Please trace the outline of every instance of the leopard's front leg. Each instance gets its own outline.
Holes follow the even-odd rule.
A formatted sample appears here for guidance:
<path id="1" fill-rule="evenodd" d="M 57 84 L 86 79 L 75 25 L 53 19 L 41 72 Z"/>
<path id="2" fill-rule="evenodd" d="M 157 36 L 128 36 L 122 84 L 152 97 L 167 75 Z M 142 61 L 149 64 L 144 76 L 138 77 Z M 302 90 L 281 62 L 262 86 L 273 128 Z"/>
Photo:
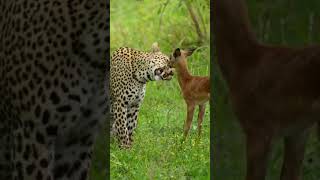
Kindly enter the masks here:
<path id="1" fill-rule="evenodd" d="M 138 115 L 140 107 L 140 103 L 138 104 L 136 104 L 128 108 L 127 113 L 128 129 L 129 139 L 132 144 L 133 142 L 133 133 L 136 127 L 137 127 L 137 123 Z"/>
<path id="2" fill-rule="evenodd" d="M 112 109 L 114 121 L 113 126 L 113 130 L 118 140 L 121 149 L 122 148 L 130 148 L 131 146 L 131 142 L 129 138 L 129 134 L 127 122 L 127 106 L 125 106 L 125 104 L 123 100 L 118 99 L 118 100 L 113 103 L 112 104 Z"/>

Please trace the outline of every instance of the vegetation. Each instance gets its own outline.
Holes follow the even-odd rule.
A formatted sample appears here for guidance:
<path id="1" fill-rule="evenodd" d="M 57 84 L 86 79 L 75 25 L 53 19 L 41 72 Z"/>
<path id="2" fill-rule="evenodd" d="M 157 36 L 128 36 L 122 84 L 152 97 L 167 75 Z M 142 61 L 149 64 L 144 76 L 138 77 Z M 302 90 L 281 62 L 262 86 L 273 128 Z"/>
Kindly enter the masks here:
<path id="1" fill-rule="evenodd" d="M 273 44 L 285 44 L 293 46 L 301 46 L 310 43 L 319 43 L 320 39 L 320 13 L 318 10 L 320 7 L 320 2 L 316 0 L 311 0 L 306 3 L 298 0 L 291 1 L 291 0 L 278 1 L 263 0 L 259 1 L 253 0 L 247 0 L 249 8 L 249 14 L 253 23 L 253 27 L 259 39 L 265 42 Z M 211 66 L 211 75 L 214 86 L 213 114 L 215 120 L 213 132 L 215 136 L 213 141 L 214 145 L 214 179 L 232 180 L 237 179 L 242 179 L 245 175 L 245 152 L 244 137 L 240 127 L 232 111 L 228 97 L 226 85 L 217 66 L 216 57 L 214 62 Z M 309 140 L 305 154 L 305 158 L 303 172 L 303 179 L 310 180 L 317 180 L 320 176 L 320 142 L 314 129 Z M 269 159 L 269 170 L 267 180 L 279 179 L 283 155 L 283 148 L 282 141 L 274 143 L 275 147 Z"/>
<path id="2" fill-rule="evenodd" d="M 200 139 L 197 138 L 196 124 L 196 116 L 195 114 L 193 126 L 191 130 L 190 135 L 184 143 L 181 142 L 183 135 L 183 126 L 186 115 L 186 106 L 181 94 L 179 86 L 175 77 L 173 80 L 165 82 L 148 82 L 147 87 L 146 96 L 140 111 L 138 119 L 138 126 L 135 133 L 133 147 L 129 150 L 120 150 L 115 141 L 111 141 L 110 148 L 110 169 L 111 179 L 135 179 L 139 180 L 144 179 L 209 179 L 210 175 L 210 153 L 209 149 L 210 145 L 210 113 L 208 104 L 203 125 L 203 133 Z M 193 75 L 209 75 L 209 65 L 210 57 L 209 38 L 210 26 L 209 0 L 193 1 L 174 1 L 164 0 L 154 1 L 150 0 L 122 1 L 111 0 L 110 9 L 110 38 L 111 52 L 122 46 L 126 46 L 145 51 L 149 51 L 153 42 L 158 42 L 162 52 L 169 54 L 177 47 L 185 48 L 192 47 L 198 47 L 198 49 L 189 59 L 189 69 Z M 99 138 L 95 148 L 93 164 L 91 171 L 91 180 L 102 180 L 106 179 L 106 168 L 107 160 L 106 137 L 108 132 L 104 132 Z M 191 19 L 192 15 L 196 19 Z"/>

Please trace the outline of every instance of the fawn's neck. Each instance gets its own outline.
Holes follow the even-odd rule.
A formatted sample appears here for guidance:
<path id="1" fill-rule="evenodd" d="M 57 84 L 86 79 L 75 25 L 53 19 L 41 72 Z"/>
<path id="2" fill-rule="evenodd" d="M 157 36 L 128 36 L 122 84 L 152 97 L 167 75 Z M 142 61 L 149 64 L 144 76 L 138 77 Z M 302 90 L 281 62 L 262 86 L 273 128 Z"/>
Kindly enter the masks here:
<path id="1" fill-rule="evenodd" d="M 243 0 L 216 0 L 213 7 L 214 21 L 215 43 L 215 47 L 217 51 L 218 61 L 221 69 L 227 81 L 229 81 L 239 75 L 239 72 L 241 75 L 241 70 L 253 64 L 256 58 L 254 58 L 257 53 L 258 49 L 257 50 L 258 44 L 255 37 L 250 25 L 249 20 L 247 9 Z"/>
<path id="2" fill-rule="evenodd" d="M 185 61 L 181 61 L 176 64 L 176 68 L 178 77 L 178 81 L 181 88 L 183 88 L 188 81 L 192 78 L 191 74 L 189 73 L 187 65 Z"/>

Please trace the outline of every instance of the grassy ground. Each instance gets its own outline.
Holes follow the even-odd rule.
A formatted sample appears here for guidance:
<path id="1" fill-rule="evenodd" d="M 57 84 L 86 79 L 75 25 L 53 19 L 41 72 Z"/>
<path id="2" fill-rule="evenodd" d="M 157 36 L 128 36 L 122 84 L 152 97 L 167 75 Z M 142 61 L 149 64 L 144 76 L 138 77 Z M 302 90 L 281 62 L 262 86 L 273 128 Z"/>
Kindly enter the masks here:
<path id="1" fill-rule="evenodd" d="M 179 91 L 176 80 L 172 82 L 156 83 L 150 83 L 147 88 L 146 97 L 140 112 L 139 119 L 139 124 L 135 136 L 135 143 L 131 151 L 127 151 L 119 150 L 116 143 L 111 143 L 111 175 L 112 179 L 186 179 L 189 177 L 193 179 L 209 179 L 209 115 L 209 111 L 207 110 L 204 122 L 204 132 L 202 138 L 198 140 L 196 134 L 196 124 L 192 127 L 191 135 L 186 142 L 181 143 L 182 135 L 182 129 L 185 117 L 185 106 Z"/>
<path id="2" fill-rule="evenodd" d="M 201 139 L 197 139 L 196 122 L 197 109 L 196 111 L 193 125 L 189 136 L 186 142 L 181 143 L 183 131 L 183 126 L 186 115 L 186 106 L 180 93 L 181 92 L 175 76 L 174 79 L 168 82 L 150 82 L 147 86 L 146 96 L 140 111 L 138 119 L 138 125 L 134 137 L 135 141 L 131 150 L 120 150 L 115 141 L 111 141 L 110 150 L 111 179 L 137 179 L 141 180 L 146 179 L 209 179 L 210 175 L 209 169 L 210 165 L 210 153 L 209 148 L 210 142 L 209 133 L 210 118 L 209 106 L 208 104 L 203 125 L 203 133 Z M 143 1 L 119 1 L 111 0 L 110 8 L 111 14 L 110 22 L 111 46 L 111 52 L 122 46 L 126 46 L 146 51 L 151 50 L 151 44 L 156 41 L 158 42 L 162 52 L 169 54 L 175 47 L 190 47 L 199 46 L 193 23 L 190 18 L 185 4 L 178 1 L 158 1 L 147 0 Z M 209 36 L 202 44 L 189 60 L 189 69 L 193 75 L 209 75 L 209 69 L 210 52 L 209 47 Z M 99 137 L 95 150 L 93 165 L 91 172 L 91 179 L 106 179 L 105 174 L 105 163 L 108 163 L 103 159 L 106 155 L 105 144 L 105 135 Z M 209 33 L 209 1 L 202 1 L 205 3 L 197 2 L 196 8 L 203 13 L 201 27 Z"/>

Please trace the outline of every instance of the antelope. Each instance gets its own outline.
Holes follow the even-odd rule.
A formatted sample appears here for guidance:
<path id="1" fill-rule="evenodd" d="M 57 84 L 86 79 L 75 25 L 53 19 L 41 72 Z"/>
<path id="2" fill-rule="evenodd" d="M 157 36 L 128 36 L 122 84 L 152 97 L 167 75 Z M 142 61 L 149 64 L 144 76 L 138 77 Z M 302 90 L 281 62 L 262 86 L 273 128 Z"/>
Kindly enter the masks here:
<path id="1" fill-rule="evenodd" d="M 223 76 L 227 83 L 234 112 L 240 122 L 246 138 L 246 159 L 247 167 L 246 180 L 264 180 L 266 176 L 266 168 L 268 156 L 272 148 L 272 142 L 280 138 L 284 138 L 284 159 L 280 176 L 281 180 L 299 180 L 301 168 L 304 156 L 306 141 L 311 127 L 318 123 L 320 118 L 320 46 L 310 46 L 298 48 L 292 48 L 285 46 L 272 46 L 258 42 L 252 30 L 244 0 L 216 0 L 213 6 L 214 24 L 215 47 L 217 51 L 218 63 Z"/>
<path id="2" fill-rule="evenodd" d="M 171 58 L 175 58 L 172 61 L 177 73 L 177 77 L 179 85 L 183 95 L 183 97 L 187 106 L 187 115 L 184 126 L 184 135 L 183 140 L 185 140 L 187 136 L 191 126 L 195 108 L 197 106 L 199 106 L 198 121 L 197 130 L 198 128 L 198 137 L 200 137 L 201 133 L 203 119 L 205 112 L 205 108 L 206 104 L 209 100 L 210 96 L 210 86 L 209 77 L 199 76 L 192 76 L 188 70 L 187 63 L 187 57 L 192 55 L 195 49 L 181 50 L 178 48 L 175 49 Z"/>

